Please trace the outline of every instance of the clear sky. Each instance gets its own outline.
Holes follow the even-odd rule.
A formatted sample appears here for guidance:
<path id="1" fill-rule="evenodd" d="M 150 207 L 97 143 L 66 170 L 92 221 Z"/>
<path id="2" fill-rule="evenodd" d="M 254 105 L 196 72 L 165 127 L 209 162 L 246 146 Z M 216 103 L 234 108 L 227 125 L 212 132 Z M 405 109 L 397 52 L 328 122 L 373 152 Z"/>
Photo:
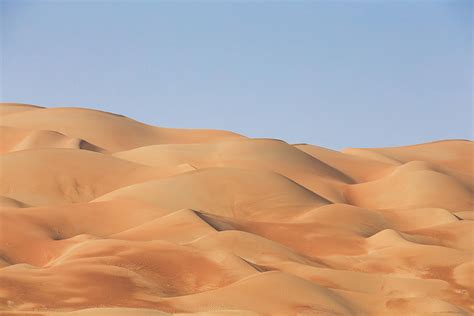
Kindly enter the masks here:
<path id="1" fill-rule="evenodd" d="M 293 143 L 311 143 L 332 148 L 388 146 L 410 144 L 448 138 L 473 138 L 473 94 L 472 1 L 233 1 L 15 1 L 1 1 L 1 101 L 29 103 L 52 107 L 61 106 L 91 107 L 122 114 L 147 123 L 169 127 L 210 128 L 231 130 L 248 136 L 278 138 Z"/>

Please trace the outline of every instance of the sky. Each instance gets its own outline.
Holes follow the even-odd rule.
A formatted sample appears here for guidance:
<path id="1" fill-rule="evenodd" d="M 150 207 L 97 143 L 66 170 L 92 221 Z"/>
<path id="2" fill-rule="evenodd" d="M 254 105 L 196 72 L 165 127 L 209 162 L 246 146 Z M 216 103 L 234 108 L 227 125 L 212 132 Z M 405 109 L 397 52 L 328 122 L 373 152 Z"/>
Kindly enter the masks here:
<path id="1" fill-rule="evenodd" d="M 89 107 L 122 114 L 149 124 L 170 127 L 226 129 L 252 137 L 278 138 L 291 143 L 309 143 L 336 149 L 347 147 L 381 147 L 413 144 L 442 139 L 473 139 L 473 9 L 471 1 L 421 1 L 109 1 L 44 1 L 0 0 L 0 58 L 0 99 L 4 102 L 18 102 L 53 107 Z"/>

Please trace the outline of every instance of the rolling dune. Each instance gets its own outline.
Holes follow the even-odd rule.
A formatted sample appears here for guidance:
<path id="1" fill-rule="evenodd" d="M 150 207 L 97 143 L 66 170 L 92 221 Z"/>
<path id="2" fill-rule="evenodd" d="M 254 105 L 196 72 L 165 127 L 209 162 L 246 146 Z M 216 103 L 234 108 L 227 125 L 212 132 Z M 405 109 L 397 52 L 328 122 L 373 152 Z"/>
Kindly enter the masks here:
<path id="1" fill-rule="evenodd" d="M 0 105 L 0 315 L 138 315 L 456 315 L 472 315 L 474 311 L 474 143 L 466 140 L 450 140 L 393 148 L 352 148 L 336 151 L 308 144 L 291 145 L 275 139 L 252 139 L 227 131 L 179 129 L 150 126 L 116 114 L 81 108 L 47 108 L 24 104 L 4 103 Z"/>

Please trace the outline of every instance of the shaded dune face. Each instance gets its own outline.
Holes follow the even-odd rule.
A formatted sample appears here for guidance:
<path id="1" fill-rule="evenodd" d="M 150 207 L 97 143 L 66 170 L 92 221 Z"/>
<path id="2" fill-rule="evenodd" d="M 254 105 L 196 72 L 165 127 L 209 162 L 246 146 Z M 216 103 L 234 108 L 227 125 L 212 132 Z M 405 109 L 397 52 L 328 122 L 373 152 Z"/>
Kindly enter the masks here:
<path id="1" fill-rule="evenodd" d="M 470 315 L 474 312 L 473 209 L 474 174 L 473 167 L 474 143 L 462 139 L 394 148 L 346 149 L 341 152 L 306 144 L 292 145 L 274 139 L 251 139 L 228 131 L 175 129 L 150 126 L 116 114 L 81 108 L 47 108 L 23 104 L 4 103 L 0 105 L 0 315 L 337 315 Z"/>

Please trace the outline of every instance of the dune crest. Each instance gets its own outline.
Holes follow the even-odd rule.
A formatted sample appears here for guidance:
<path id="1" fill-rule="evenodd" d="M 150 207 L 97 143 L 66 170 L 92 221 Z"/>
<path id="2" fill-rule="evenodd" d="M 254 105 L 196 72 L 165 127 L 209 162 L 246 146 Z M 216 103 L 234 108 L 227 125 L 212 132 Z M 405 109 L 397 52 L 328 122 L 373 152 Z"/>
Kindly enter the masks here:
<path id="1" fill-rule="evenodd" d="M 452 140 L 392 148 L 348 148 L 340 152 L 308 144 L 291 145 L 274 139 L 252 139 L 227 131 L 179 129 L 151 126 L 117 114 L 82 108 L 48 108 L 24 104 L 2 103 L 0 107 L 0 315 L 405 315 L 471 315 L 474 311 L 474 143 L 466 140 Z"/>

